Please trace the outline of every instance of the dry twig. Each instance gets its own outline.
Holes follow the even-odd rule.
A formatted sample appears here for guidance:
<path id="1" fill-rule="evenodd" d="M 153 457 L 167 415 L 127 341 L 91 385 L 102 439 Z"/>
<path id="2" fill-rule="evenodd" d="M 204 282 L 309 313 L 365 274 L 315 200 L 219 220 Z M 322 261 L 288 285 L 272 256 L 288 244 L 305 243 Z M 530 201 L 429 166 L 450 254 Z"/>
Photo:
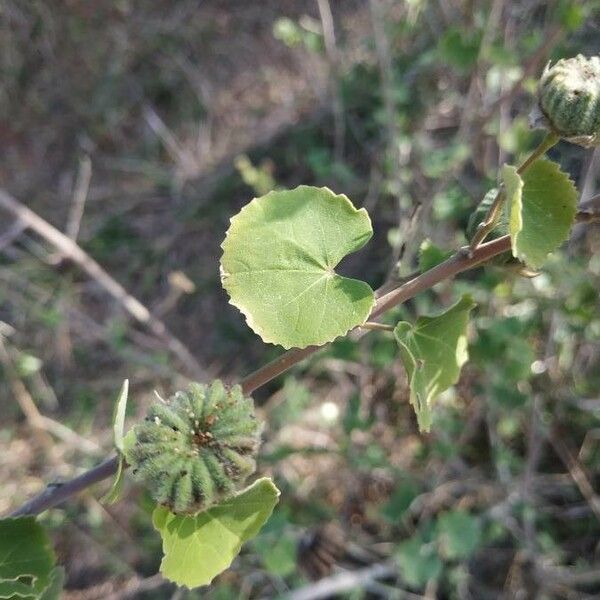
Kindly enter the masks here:
<path id="1" fill-rule="evenodd" d="M 143 324 L 177 356 L 190 375 L 197 379 L 202 379 L 204 371 L 188 349 L 181 341 L 170 332 L 164 322 L 152 315 L 148 309 L 138 300 L 134 297 L 79 246 L 72 240 L 5 191 L 0 190 L 0 207 L 10 213 L 51 244 L 60 252 L 71 260 L 81 268 L 123 306 L 126 311 L 139 322 Z"/>

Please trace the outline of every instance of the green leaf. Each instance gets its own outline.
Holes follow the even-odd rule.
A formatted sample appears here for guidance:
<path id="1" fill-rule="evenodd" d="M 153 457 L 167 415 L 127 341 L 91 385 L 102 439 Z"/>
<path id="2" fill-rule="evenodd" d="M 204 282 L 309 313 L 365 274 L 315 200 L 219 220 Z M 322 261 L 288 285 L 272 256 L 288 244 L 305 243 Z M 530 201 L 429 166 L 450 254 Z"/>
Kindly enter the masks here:
<path id="1" fill-rule="evenodd" d="M 472 68 L 475 64 L 479 53 L 480 39 L 479 33 L 457 28 L 451 28 L 441 37 L 438 43 L 438 49 L 440 56 L 440 60 L 451 65 L 461 72 L 466 72 Z"/>
<path id="2" fill-rule="evenodd" d="M 290 535 L 282 534 L 275 538 L 271 535 L 267 536 L 263 539 L 258 538 L 254 544 L 255 549 L 269 573 L 282 577 L 287 577 L 296 570 L 297 561 L 296 542 Z"/>
<path id="3" fill-rule="evenodd" d="M 427 239 L 421 243 L 419 251 L 419 269 L 422 274 L 448 259 L 454 252 L 444 250 L 435 245 L 431 240 Z"/>
<path id="4" fill-rule="evenodd" d="M 55 562 L 55 557 L 46 531 L 32 516 L 25 517 L 0 519 L 0 598 L 39 598 L 43 591 L 49 587 L 51 575 Z"/>
<path id="5" fill-rule="evenodd" d="M 62 590 L 64 586 L 65 576 L 65 569 L 62 567 L 55 567 L 52 571 L 50 575 L 48 587 L 43 592 L 39 600 L 60 600 Z"/>
<path id="6" fill-rule="evenodd" d="M 124 483 L 125 459 L 123 455 L 119 453 L 118 458 L 118 464 L 116 473 L 110 490 L 101 498 L 101 502 L 108 504 L 113 504 L 120 499 L 122 492 Z"/>
<path id="7" fill-rule="evenodd" d="M 325 344 L 366 321 L 374 303 L 374 291 L 364 282 L 339 276 L 333 270 L 344 256 L 359 249 L 370 239 L 372 232 L 369 216 L 364 209 L 357 210 L 345 195 L 336 195 L 328 189 L 301 186 L 291 191 L 274 191 L 249 203 L 233 218 L 224 243 L 221 264 L 223 285 L 229 294 L 231 303 L 244 314 L 249 326 L 266 342 L 279 344 L 286 348 Z"/>
<path id="8" fill-rule="evenodd" d="M 468 360 L 466 330 L 469 313 L 475 305 L 470 296 L 465 295 L 454 305 L 446 311 L 436 316 L 423 316 L 418 318 L 415 326 L 405 322 L 399 322 L 393 331 L 400 348 L 401 357 L 408 374 L 412 403 L 416 413 L 419 426 L 422 431 L 429 431 L 432 422 L 431 405 L 436 396 L 458 381 L 461 367 Z"/>
<path id="9" fill-rule="evenodd" d="M 261 478 L 232 498 L 195 515 L 175 515 L 162 506 L 157 506 L 153 514 L 153 524 L 162 536 L 164 555 L 160 569 L 163 576 L 177 584 L 191 588 L 210 584 L 214 577 L 230 566 L 232 562 L 239 552 L 243 543 L 255 536 L 270 516 L 278 501 L 279 491 L 270 478 Z"/>
<path id="10" fill-rule="evenodd" d="M 504 183 L 506 199 L 509 209 L 509 221 L 508 225 L 512 241 L 522 229 L 523 224 L 522 219 L 522 198 L 523 182 L 518 172 L 516 167 L 504 164 L 501 170 L 501 176 Z"/>
<path id="11" fill-rule="evenodd" d="M 548 254 L 556 250 L 567 239 L 575 217 L 577 201 L 577 189 L 566 173 L 561 171 L 559 165 L 543 158 L 535 162 L 523 175 L 522 182 L 514 167 L 505 166 L 502 171 L 505 182 L 507 197 L 510 207 L 509 231 L 511 236 L 512 254 L 533 269 L 539 268 L 544 262 Z"/>
<path id="12" fill-rule="evenodd" d="M 120 453 L 123 453 L 123 436 L 126 408 L 127 404 L 129 383 L 128 379 L 125 379 L 121 388 L 115 407 L 113 418 L 113 433 L 115 446 Z"/>
<path id="13" fill-rule="evenodd" d="M 102 502 L 112 504 L 118 501 L 122 492 L 124 481 L 124 467 L 125 463 L 124 454 L 124 441 L 127 436 L 135 437 L 132 429 L 126 436 L 123 435 L 128 394 L 129 382 L 127 378 L 123 383 L 115 407 L 113 417 L 113 437 L 115 446 L 119 454 L 119 460 L 116 474 L 109 492 L 102 498 Z"/>
<path id="14" fill-rule="evenodd" d="M 443 556 L 451 560 L 456 559 L 467 559 L 473 554 L 480 544 L 481 538 L 481 525 L 479 519 L 462 510 L 453 510 L 440 515 L 437 523 L 438 539 Z"/>
<path id="15" fill-rule="evenodd" d="M 437 555 L 433 544 L 426 544 L 420 535 L 417 535 L 412 538 L 400 544 L 396 557 L 402 579 L 410 586 L 414 588 L 424 588 L 430 580 L 437 579 L 441 573 L 443 565 Z"/>
<path id="16" fill-rule="evenodd" d="M 409 481 L 404 482 L 400 482 L 398 486 L 394 491 L 392 495 L 381 511 L 384 518 L 393 523 L 399 523 L 407 509 L 408 509 L 413 501 L 419 495 L 419 489 Z"/>

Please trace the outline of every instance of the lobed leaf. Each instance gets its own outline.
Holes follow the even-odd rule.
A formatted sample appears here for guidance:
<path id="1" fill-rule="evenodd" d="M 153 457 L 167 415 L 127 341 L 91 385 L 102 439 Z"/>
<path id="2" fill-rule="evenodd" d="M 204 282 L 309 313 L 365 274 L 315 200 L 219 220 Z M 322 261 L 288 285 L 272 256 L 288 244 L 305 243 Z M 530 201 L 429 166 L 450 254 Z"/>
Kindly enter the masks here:
<path id="1" fill-rule="evenodd" d="M 458 381 L 462 365 L 468 360 L 466 333 L 469 313 L 475 305 L 470 296 L 466 295 L 446 311 L 436 316 L 423 316 L 418 318 L 415 325 L 405 322 L 399 322 L 393 331 L 400 348 L 401 358 L 408 374 L 410 389 L 410 400 L 415 410 L 420 429 L 429 432 L 432 420 L 431 406 L 435 398 L 442 392 Z"/>
<path id="2" fill-rule="evenodd" d="M 191 588 L 210 584 L 213 579 L 230 565 L 239 552 L 243 543 L 255 536 L 270 516 L 279 499 L 279 491 L 270 478 L 261 478 L 232 498 L 195 515 L 175 515 L 163 506 L 157 506 L 153 514 L 153 524 L 162 537 L 164 555 L 160 569 L 163 576 L 177 584 Z"/>
<path id="3" fill-rule="evenodd" d="M 333 194 L 328 188 L 300 187 L 289 191 L 274 191 L 249 203 L 233 219 L 222 246 L 223 252 L 221 263 L 222 282 L 230 297 L 230 302 L 245 315 L 248 325 L 266 342 L 279 344 L 286 348 L 325 344 L 366 321 L 374 303 L 374 293 L 365 282 L 339 276 L 333 270 L 345 256 L 361 248 L 372 236 L 370 218 L 364 209 L 357 210 L 346 196 Z"/>

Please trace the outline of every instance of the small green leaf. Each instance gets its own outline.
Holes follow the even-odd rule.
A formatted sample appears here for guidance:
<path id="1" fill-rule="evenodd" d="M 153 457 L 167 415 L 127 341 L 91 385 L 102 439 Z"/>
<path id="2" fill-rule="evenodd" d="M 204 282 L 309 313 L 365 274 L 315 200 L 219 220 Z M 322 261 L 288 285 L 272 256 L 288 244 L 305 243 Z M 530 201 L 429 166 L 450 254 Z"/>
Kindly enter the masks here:
<path id="1" fill-rule="evenodd" d="M 259 538 L 254 542 L 254 549 L 260 557 L 266 569 L 272 574 L 282 577 L 287 577 L 296 570 L 297 562 L 296 541 L 289 535 L 283 534 L 279 534 L 276 538 L 272 535 L 267 536 L 263 539 Z"/>
<path id="2" fill-rule="evenodd" d="M 479 53 L 480 41 L 480 36 L 478 32 L 474 32 L 461 28 L 451 28 L 439 39 L 438 46 L 438 51 L 440 56 L 440 60 L 451 65 L 461 72 L 466 72 L 475 65 Z"/>
<path id="3" fill-rule="evenodd" d="M 422 274 L 448 259 L 454 252 L 444 250 L 435 245 L 431 240 L 427 239 L 421 243 L 419 251 L 419 269 Z"/>
<path id="4" fill-rule="evenodd" d="M 101 500 L 102 502 L 108 504 L 113 504 L 119 500 L 121 496 L 124 484 L 125 476 L 126 457 L 129 450 L 135 445 L 136 437 L 134 429 L 132 427 L 121 439 L 121 450 L 119 450 L 117 471 L 114 478 L 112 486 L 105 496 Z"/>
<path id="5" fill-rule="evenodd" d="M 518 234 L 522 229 L 523 224 L 522 219 L 522 199 L 523 181 L 518 172 L 516 167 L 504 164 L 501 170 L 501 175 L 505 188 L 506 201 L 509 208 L 509 222 L 508 226 L 511 239 L 515 239 Z"/>
<path id="6" fill-rule="evenodd" d="M 429 431 L 432 421 L 431 406 L 435 397 L 458 381 L 461 368 L 468 358 L 466 332 L 469 313 L 475 305 L 470 296 L 466 295 L 446 311 L 436 316 L 423 316 L 418 318 L 415 326 L 405 322 L 398 323 L 394 331 L 395 336 L 400 348 L 401 357 L 408 374 L 412 403 L 416 413 L 419 426 L 422 431 Z"/>
<path id="7" fill-rule="evenodd" d="M 123 455 L 119 453 L 117 470 L 110 490 L 101 498 L 101 502 L 108 504 L 113 504 L 119 500 L 122 493 L 124 482 L 124 470 L 125 460 Z"/>
<path id="8" fill-rule="evenodd" d="M 127 404 L 129 383 L 128 379 L 125 379 L 121 388 L 115 407 L 113 418 L 113 428 L 114 442 L 115 446 L 120 453 L 123 453 L 123 436 L 126 408 Z"/>
<path id="9" fill-rule="evenodd" d="M 412 538 L 400 544 L 396 558 L 402 579 L 411 587 L 420 589 L 425 587 L 429 581 L 437 579 L 441 573 L 443 566 L 435 551 L 434 545 L 425 543 L 420 535 L 417 535 Z"/>
<path id="10" fill-rule="evenodd" d="M 453 510 L 440 515 L 437 523 L 438 539 L 440 546 L 441 553 L 447 558 L 451 560 L 456 559 L 468 559 L 475 551 L 479 545 L 481 540 L 481 525 L 479 519 L 462 510 Z"/>
<path id="11" fill-rule="evenodd" d="M 539 268 L 544 262 L 548 254 L 556 250 L 567 239 L 575 217 L 577 201 L 577 189 L 566 173 L 562 172 L 558 164 L 544 158 L 535 162 L 524 174 L 521 183 L 515 168 L 507 166 L 503 168 L 507 197 L 510 207 L 510 216 L 509 223 L 513 256 L 517 258 L 533 269 Z"/>
<path id="12" fill-rule="evenodd" d="M 113 420 L 113 438 L 115 446 L 119 454 L 119 460 L 116 474 L 109 492 L 102 498 L 102 502 L 109 504 L 113 504 L 120 498 L 124 481 L 124 435 L 123 435 L 128 394 L 129 383 L 128 379 L 125 379 L 122 386 L 114 409 Z"/>
<path id="13" fill-rule="evenodd" d="M 357 210 L 346 196 L 333 194 L 329 189 L 302 186 L 290 191 L 274 191 L 251 202 L 233 218 L 224 243 L 221 262 L 223 286 L 230 295 L 231 303 L 244 314 L 249 326 L 266 342 L 279 344 L 286 348 L 325 344 L 366 321 L 374 303 L 374 291 L 364 282 L 339 276 L 333 271 L 341 259 L 362 247 L 372 236 L 371 222 L 365 209 Z"/>
<path id="14" fill-rule="evenodd" d="M 0 519 L 0 598 L 38 598 L 51 584 L 51 575 L 55 562 L 55 557 L 46 531 L 32 516 L 25 517 Z"/>
<path id="15" fill-rule="evenodd" d="M 38 600 L 60 600 L 62 590 L 64 586 L 65 576 L 65 569 L 62 567 L 55 567 L 51 572 L 48 585 Z"/>
<path id="16" fill-rule="evenodd" d="M 213 579 L 230 565 L 239 552 L 243 543 L 255 536 L 270 516 L 278 501 L 279 491 L 270 478 L 261 478 L 232 498 L 195 515 L 177 515 L 170 512 L 164 507 L 157 506 L 153 514 L 153 524 L 162 536 L 164 555 L 160 570 L 165 577 L 174 583 L 192 588 L 210 584 Z"/>
<path id="17" fill-rule="evenodd" d="M 400 483 L 393 493 L 389 500 L 382 509 L 382 515 L 389 521 L 393 523 L 399 523 L 403 516 L 419 493 L 418 487 L 409 481 Z"/>

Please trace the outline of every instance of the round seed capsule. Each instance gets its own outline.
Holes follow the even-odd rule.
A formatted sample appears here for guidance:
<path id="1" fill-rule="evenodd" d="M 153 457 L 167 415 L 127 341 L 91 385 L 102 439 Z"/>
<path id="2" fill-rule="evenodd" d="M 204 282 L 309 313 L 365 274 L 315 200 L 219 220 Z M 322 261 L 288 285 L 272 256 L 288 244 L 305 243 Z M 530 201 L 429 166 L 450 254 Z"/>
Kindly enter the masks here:
<path id="1" fill-rule="evenodd" d="M 550 130 L 568 141 L 587 147 L 600 145 L 600 56 L 586 57 L 581 54 L 573 58 L 559 60 L 553 67 L 548 63 L 540 80 L 538 90 L 538 104 L 543 116 L 543 120 Z"/>
<path id="2" fill-rule="evenodd" d="M 136 441 L 126 452 L 126 460 L 132 468 L 133 477 L 144 484 L 154 499 L 176 513 L 190 514 L 198 512 L 233 495 L 256 468 L 255 458 L 260 444 L 261 424 L 256 420 L 252 398 L 244 397 L 239 385 L 227 390 L 221 381 L 217 380 L 208 385 L 194 383 L 184 392 L 178 392 L 166 402 L 156 402 L 149 409 L 148 418 L 134 427 Z"/>

